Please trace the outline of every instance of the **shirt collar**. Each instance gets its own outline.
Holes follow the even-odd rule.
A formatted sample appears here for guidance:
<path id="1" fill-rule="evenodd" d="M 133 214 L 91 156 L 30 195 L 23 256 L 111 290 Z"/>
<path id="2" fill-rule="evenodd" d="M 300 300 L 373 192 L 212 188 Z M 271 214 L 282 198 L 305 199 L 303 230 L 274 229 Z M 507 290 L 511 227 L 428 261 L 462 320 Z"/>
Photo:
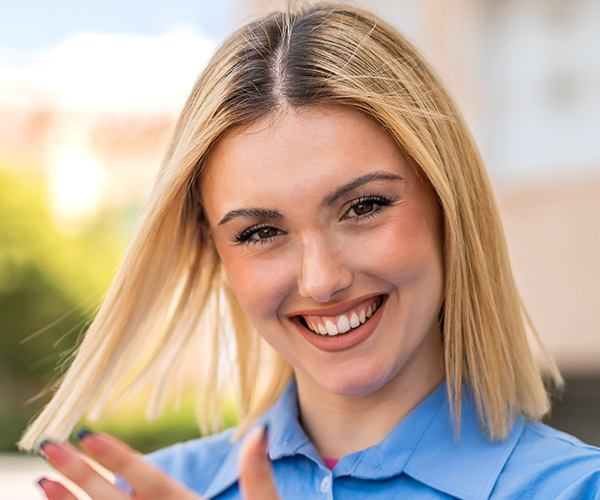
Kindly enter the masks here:
<path id="1" fill-rule="evenodd" d="M 508 435 L 503 441 L 491 441 L 486 432 L 480 425 L 476 404 L 470 391 L 466 389 L 462 390 L 461 408 L 460 435 L 457 440 L 445 383 L 440 387 L 430 397 L 438 398 L 442 396 L 438 391 L 443 392 L 443 400 L 427 428 L 421 436 L 405 466 L 403 472 L 424 483 L 446 493 L 465 500 L 483 499 L 489 497 L 504 466 L 512 452 L 523 430 L 523 419 L 518 415 Z M 422 403 L 415 410 L 419 414 L 422 409 Z"/>
<path id="2" fill-rule="evenodd" d="M 320 463 L 320 458 L 314 446 L 299 423 L 299 417 L 297 387 L 295 379 L 291 380 L 279 399 L 265 415 L 264 419 L 269 426 L 269 432 L 270 436 L 268 453 L 271 460 L 275 460 L 287 456 L 291 456 L 297 454 L 302 454 Z"/>
<path id="3" fill-rule="evenodd" d="M 298 417 L 298 410 L 297 387 L 295 379 L 292 379 L 273 406 L 264 415 L 261 423 L 269 425 L 269 439 L 267 453 L 272 461 L 287 456 L 291 456 L 302 453 L 316 462 L 320 461 L 318 453 L 300 425 Z M 222 492 L 236 482 L 239 476 L 237 458 L 243 437 L 232 444 L 232 448 L 209 487 L 203 494 L 210 499 Z"/>
<path id="4" fill-rule="evenodd" d="M 476 405 L 471 392 L 466 388 L 462 391 L 460 433 L 457 440 L 445 380 L 403 419 L 379 444 L 343 458 L 334 469 L 334 476 L 349 475 L 366 479 L 384 479 L 404 473 L 435 489 L 464 500 L 471 500 L 488 498 L 504 465 L 512 452 L 522 432 L 523 422 L 521 416 L 517 418 L 507 438 L 493 443 L 480 425 Z"/>
<path id="5" fill-rule="evenodd" d="M 347 456 L 340 460 L 334 471 L 334 476 L 348 475 L 365 479 L 382 479 L 392 477 L 403 472 L 420 441 L 425 434 L 443 404 L 445 397 L 445 384 L 440 384 L 433 392 L 399 422 L 381 442 L 369 448 Z"/>
<path id="6" fill-rule="evenodd" d="M 461 406 L 460 439 L 456 439 L 445 382 L 443 382 L 404 418 L 379 444 L 342 458 L 333 471 L 334 477 L 349 476 L 366 479 L 384 479 L 404 473 L 437 490 L 465 500 L 488 498 L 504 465 L 511 453 L 523 429 L 522 417 L 517 418 L 507 438 L 498 442 L 491 442 L 480 426 L 475 402 L 469 390 L 463 390 Z M 297 384 L 292 380 L 275 404 L 268 410 L 262 421 L 269 424 L 268 454 L 271 460 L 301 454 L 321 465 L 322 461 L 298 421 Z M 232 449 L 205 494 L 209 498 L 219 494 L 238 480 L 237 457 L 241 440 L 232 445 Z"/>

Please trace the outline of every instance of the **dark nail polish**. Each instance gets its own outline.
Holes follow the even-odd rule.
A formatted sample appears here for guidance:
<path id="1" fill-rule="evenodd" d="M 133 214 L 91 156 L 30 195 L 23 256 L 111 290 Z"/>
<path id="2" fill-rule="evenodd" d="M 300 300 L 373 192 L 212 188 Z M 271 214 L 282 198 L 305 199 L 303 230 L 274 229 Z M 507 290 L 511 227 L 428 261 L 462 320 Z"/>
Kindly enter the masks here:
<path id="1" fill-rule="evenodd" d="M 47 482 L 48 484 L 48 479 L 44 477 L 43 477 L 37 481 L 37 483 L 41 490 L 42 490 L 46 499 L 50 498 L 46 490 Z"/>
<path id="2" fill-rule="evenodd" d="M 269 426 L 268 422 L 266 422 L 262 423 L 263 427 L 261 439 L 261 443 L 265 449 L 265 451 L 268 443 L 269 435 Z"/>
<path id="3" fill-rule="evenodd" d="M 90 435 L 94 434 L 94 431 L 86 427 L 80 427 L 76 432 L 76 436 L 79 441 L 83 440 L 86 437 Z"/>
<path id="4" fill-rule="evenodd" d="M 48 439 L 42 439 L 41 441 L 36 444 L 35 451 L 43 458 L 47 458 L 47 455 L 44 449 L 45 446 L 53 444 L 53 441 L 52 441 Z"/>

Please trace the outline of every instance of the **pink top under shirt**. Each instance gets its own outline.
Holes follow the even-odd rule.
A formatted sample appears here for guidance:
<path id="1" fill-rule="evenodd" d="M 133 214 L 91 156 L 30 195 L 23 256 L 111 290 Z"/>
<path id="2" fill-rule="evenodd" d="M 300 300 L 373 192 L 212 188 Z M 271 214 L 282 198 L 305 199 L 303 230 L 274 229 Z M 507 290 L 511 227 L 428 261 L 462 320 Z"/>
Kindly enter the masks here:
<path id="1" fill-rule="evenodd" d="M 333 470 L 339 460 L 325 457 L 322 457 L 324 463 L 328 469 Z"/>

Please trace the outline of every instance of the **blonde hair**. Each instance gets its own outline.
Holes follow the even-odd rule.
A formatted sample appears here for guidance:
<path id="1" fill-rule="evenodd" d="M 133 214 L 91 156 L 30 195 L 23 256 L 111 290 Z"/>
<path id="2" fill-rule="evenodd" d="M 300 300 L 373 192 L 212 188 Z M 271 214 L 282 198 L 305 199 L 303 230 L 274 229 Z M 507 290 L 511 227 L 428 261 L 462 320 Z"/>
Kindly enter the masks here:
<path id="1" fill-rule="evenodd" d="M 291 377 L 291 367 L 275 353 L 269 363 L 263 363 L 265 349 L 257 333 L 252 329 L 222 275 L 219 258 L 207 232 L 198 187 L 202 169 L 213 146 L 228 130 L 292 108 L 336 104 L 357 108 L 381 123 L 435 189 L 444 214 L 445 246 L 445 301 L 441 315 L 448 391 L 458 422 L 463 384 L 471 386 L 482 423 L 494 440 L 506 436 L 517 413 L 539 420 L 549 409 L 548 397 L 526 338 L 527 317 L 513 280 L 499 216 L 482 161 L 462 117 L 437 77 L 413 47 L 389 25 L 366 11 L 347 5 L 325 3 L 271 14 L 238 30 L 221 46 L 197 82 L 182 113 L 133 242 L 100 309 L 54 397 L 22 437 L 20 445 L 29 450 L 41 435 L 62 440 L 86 411 L 96 415 L 113 399 L 154 383 L 150 412 L 159 410 L 183 360 L 195 354 L 211 361 L 199 384 L 202 426 L 216 423 L 227 375 L 219 366 L 228 343 L 227 331 L 235 332 L 235 362 L 239 409 L 243 430 L 272 404 Z M 548 356 L 550 376 L 560 384 L 560 375 Z"/>

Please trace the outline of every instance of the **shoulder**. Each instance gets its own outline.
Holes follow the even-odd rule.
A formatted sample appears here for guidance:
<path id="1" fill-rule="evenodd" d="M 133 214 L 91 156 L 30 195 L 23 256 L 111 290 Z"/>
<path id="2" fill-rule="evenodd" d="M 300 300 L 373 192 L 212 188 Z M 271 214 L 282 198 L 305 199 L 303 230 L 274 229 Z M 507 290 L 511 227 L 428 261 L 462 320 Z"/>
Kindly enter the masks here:
<path id="1" fill-rule="evenodd" d="M 231 459 L 232 455 L 238 456 L 236 452 L 240 441 L 233 441 L 234 429 L 229 429 L 217 434 L 177 444 L 157 451 L 145 456 L 144 459 L 160 468 L 173 478 L 199 493 L 205 493 L 211 485 L 216 476 L 221 475 L 224 469 L 233 469 L 233 473 L 237 467 L 236 460 Z"/>
<path id="2" fill-rule="evenodd" d="M 525 419 L 522 432 L 498 480 L 497 488 L 510 490 L 531 491 L 531 498 L 576 499 L 600 499 L 600 449 L 582 442 L 575 437 L 538 422 Z"/>
<path id="3" fill-rule="evenodd" d="M 574 474 L 591 470 L 600 470 L 600 449 L 584 443 L 575 437 L 541 423 L 528 420 L 525 420 L 523 430 L 513 453 L 514 458 L 524 462 L 534 461 L 543 466 L 544 469 L 561 471 L 565 474 Z"/>

